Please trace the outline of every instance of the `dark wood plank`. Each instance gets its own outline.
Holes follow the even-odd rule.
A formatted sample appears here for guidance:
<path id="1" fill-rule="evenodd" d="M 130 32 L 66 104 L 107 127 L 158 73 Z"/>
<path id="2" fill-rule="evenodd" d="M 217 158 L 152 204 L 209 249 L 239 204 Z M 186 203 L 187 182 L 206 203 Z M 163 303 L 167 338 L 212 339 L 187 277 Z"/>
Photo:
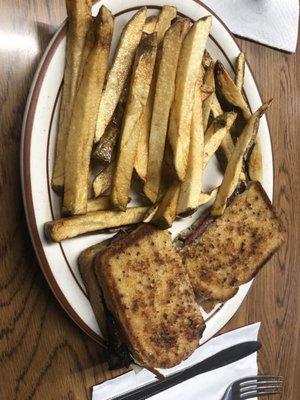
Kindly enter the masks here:
<path id="1" fill-rule="evenodd" d="M 64 2 L 60 0 L 0 0 L 0 114 L 1 118 L 0 135 L 0 264 L 0 399 L 89 399 L 92 385 L 112 376 L 107 367 L 102 349 L 79 330 L 65 314 L 50 291 L 41 273 L 30 241 L 23 210 L 19 172 L 19 151 L 22 120 L 26 99 L 35 69 L 50 39 L 65 16 Z M 251 66 L 264 100 L 274 96 L 274 102 L 268 114 L 275 158 L 275 203 L 288 231 L 288 242 L 260 274 L 253 286 L 250 294 L 239 311 L 224 330 L 232 329 L 250 322 L 262 321 L 261 337 L 263 345 L 259 360 L 261 371 L 284 374 L 286 381 L 284 399 L 295 399 L 300 397 L 300 387 L 298 373 L 300 368 L 299 349 L 300 316 L 298 311 L 300 303 L 299 244 L 299 214 L 300 198 L 298 125 L 300 120 L 300 97 L 298 84 L 300 80 L 300 54 L 289 55 L 249 42 L 239 40 Z"/>

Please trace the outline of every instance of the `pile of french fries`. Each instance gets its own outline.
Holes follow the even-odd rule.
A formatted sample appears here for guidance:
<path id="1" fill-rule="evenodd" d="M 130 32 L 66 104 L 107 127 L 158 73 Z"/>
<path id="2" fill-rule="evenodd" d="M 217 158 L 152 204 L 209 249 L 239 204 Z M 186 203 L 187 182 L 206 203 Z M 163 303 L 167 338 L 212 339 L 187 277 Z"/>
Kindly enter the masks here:
<path id="1" fill-rule="evenodd" d="M 62 218 L 45 223 L 45 231 L 48 238 L 56 242 L 85 233 L 145 222 L 152 223 L 163 229 L 170 228 L 177 217 L 191 214 L 203 204 L 215 199 L 210 212 L 215 217 L 222 215 L 229 199 L 241 181 L 262 179 L 262 154 L 257 136 L 259 120 L 271 102 L 262 105 L 253 115 L 243 95 L 245 57 L 242 52 L 236 60 L 236 76 L 234 81 L 220 61 L 214 61 L 206 49 L 206 45 L 211 26 L 211 15 L 193 22 L 177 15 L 176 7 L 164 6 L 157 15 L 148 17 L 146 7 L 141 8 L 124 27 L 111 66 L 108 62 L 114 27 L 114 19 L 110 11 L 103 5 L 95 19 L 91 14 L 91 1 L 67 0 L 68 24 L 65 73 L 52 183 L 52 187 L 62 198 Z M 218 158 L 224 177 L 220 186 L 209 193 L 204 193 L 202 181 L 206 165 L 215 154 Z M 139 195 L 140 206 L 129 206 L 132 189 Z M 95 175 L 95 167 L 101 171 Z"/>

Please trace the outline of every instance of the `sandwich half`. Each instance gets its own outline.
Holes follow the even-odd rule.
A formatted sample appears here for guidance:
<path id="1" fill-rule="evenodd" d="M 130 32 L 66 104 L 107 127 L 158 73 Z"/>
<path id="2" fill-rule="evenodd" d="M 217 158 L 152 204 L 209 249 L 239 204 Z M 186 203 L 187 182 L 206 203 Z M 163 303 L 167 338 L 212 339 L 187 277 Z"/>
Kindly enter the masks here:
<path id="1" fill-rule="evenodd" d="M 95 258 L 94 269 L 99 285 L 101 286 L 106 306 L 113 316 L 119 330 L 135 361 L 139 364 L 151 370 L 159 368 L 168 368 L 176 365 L 189 356 L 199 345 L 199 341 L 205 326 L 198 305 L 195 300 L 193 290 L 180 256 L 171 241 L 171 236 L 169 232 L 160 230 L 148 224 L 143 224 L 120 240 L 115 241 Z"/>
<path id="2" fill-rule="evenodd" d="M 251 280 L 278 249 L 285 239 L 285 233 L 282 225 L 275 213 L 268 197 L 259 182 L 250 182 L 244 192 L 235 196 L 233 200 L 227 207 L 223 215 L 215 220 L 208 215 L 191 233 L 192 241 L 188 236 L 185 240 L 186 244 L 180 252 L 196 295 L 210 300 L 223 301 L 227 300 L 235 294 L 239 286 Z"/>

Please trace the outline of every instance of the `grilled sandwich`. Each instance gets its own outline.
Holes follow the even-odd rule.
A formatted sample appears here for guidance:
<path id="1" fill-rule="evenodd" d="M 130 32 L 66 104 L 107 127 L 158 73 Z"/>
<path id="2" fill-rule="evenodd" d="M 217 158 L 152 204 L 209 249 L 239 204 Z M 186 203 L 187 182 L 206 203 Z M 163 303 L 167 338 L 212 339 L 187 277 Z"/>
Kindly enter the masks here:
<path id="1" fill-rule="evenodd" d="M 116 325 L 136 362 L 141 365 L 151 370 L 159 368 L 169 368 L 179 363 L 190 355 L 199 345 L 199 340 L 205 326 L 193 293 L 192 288 L 178 252 L 172 244 L 170 233 L 166 231 L 161 231 L 151 225 L 143 224 L 120 240 L 116 240 L 96 257 L 94 264 L 94 269 L 99 285 L 101 286 L 106 306 L 115 319 Z"/>
<path id="2" fill-rule="evenodd" d="M 223 215 L 216 219 L 208 217 L 184 240 L 186 244 L 181 251 L 182 258 L 194 290 L 195 294 L 209 300 L 224 301 L 232 297 L 240 285 L 250 281 L 277 250 L 284 240 L 284 230 L 280 221 L 276 215 L 266 193 L 258 182 L 250 182 L 244 192 L 237 195 L 227 207 Z"/>

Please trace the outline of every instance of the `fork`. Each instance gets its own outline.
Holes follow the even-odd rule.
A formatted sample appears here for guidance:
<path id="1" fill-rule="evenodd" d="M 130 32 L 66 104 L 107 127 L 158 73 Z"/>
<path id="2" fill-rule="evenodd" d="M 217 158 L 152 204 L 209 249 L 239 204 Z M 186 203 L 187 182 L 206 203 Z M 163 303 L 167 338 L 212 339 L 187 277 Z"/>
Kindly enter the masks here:
<path id="1" fill-rule="evenodd" d="M 249 399 L 257 397 L 273 395 L 282 393 L 283 380 L 283 376 L 269 375 L 259 375 L 255 376 L 251 376 L 243 378 L 234 382 L 228 386 L 222 400 L 240 400 Z"/>

